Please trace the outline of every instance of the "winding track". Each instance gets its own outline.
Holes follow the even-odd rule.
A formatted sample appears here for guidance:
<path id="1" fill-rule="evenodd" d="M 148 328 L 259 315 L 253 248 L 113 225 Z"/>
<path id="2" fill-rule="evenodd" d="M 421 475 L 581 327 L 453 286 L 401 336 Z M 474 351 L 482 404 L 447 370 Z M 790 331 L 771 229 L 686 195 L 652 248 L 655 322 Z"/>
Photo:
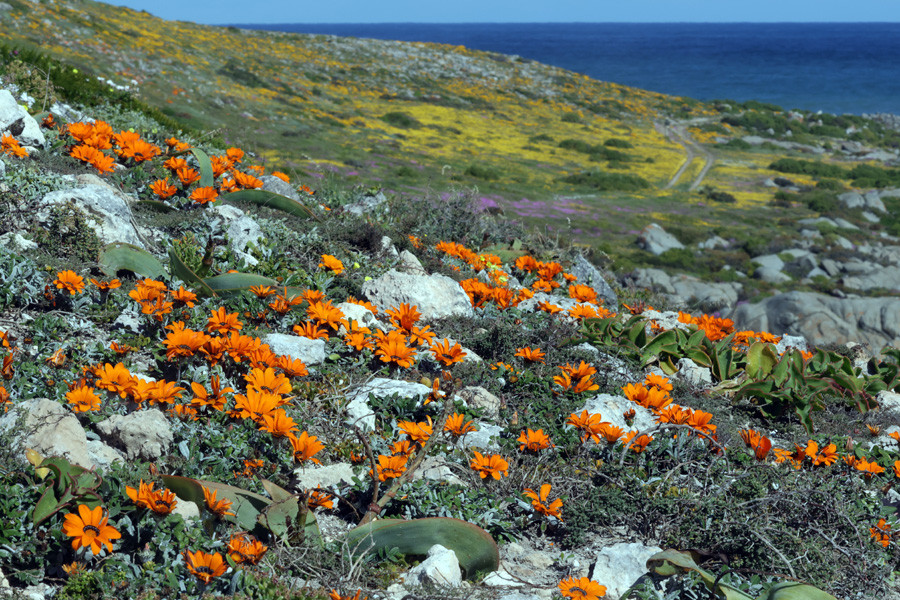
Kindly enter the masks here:
<path id="1" fill-rule="evenodd" d="M 694 191 L 701 185 L 703 180 L 715 162 L 714 156 L 688 134 L 683 124 L 668 122 L 664 124 L 657 122 L 655 128 L 668 139 L 681 145 L 686 153 L 686 159 L 664 188 L 669 190 L 676 185 L 692 163 L 699 156 L 704 160 L 704 164 L 699 173 L 688 189 L 690 191 Z"/>

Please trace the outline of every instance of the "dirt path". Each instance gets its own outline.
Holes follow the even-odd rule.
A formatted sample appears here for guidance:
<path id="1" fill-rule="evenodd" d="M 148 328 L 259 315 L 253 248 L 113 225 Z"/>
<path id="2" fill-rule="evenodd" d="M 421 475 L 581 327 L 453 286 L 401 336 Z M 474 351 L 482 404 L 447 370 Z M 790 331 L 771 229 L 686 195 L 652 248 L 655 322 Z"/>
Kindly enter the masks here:
<path id="1" fill-rule="evenodd" d="M 685 161 L 663 189 L 670 189 L 675 186 L 683 175 L 698 156 L 704 160 L 704 165 L 688 189 L 693 192 L 702 184 L 703 180 L 715 162 L 714 156 L 700 144 L 695 141 L 687 132 L 683 124 L 669 122 L 665 123 L 655 123 L 656 129 L 668 139 L 681 145 L 686 153 Z"/>

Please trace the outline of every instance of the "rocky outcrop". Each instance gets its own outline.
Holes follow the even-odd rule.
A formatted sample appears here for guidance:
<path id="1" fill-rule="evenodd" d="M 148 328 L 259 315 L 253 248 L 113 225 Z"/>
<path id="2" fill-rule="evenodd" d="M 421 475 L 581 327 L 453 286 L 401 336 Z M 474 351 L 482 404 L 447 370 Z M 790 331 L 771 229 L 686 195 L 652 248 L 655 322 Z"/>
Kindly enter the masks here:
<path id="1" fill-rule="evenodd" d="M 811 292 L 787 292 L 768 298 L 756 304 L 744 304 L 737 307 L 731 316 L 738 328 L 782 334 L 800 335 L 806 338 L 812 345 L 839 344 L 858 342 L 876 351 L 887 345 L 900 343 L 900 298 L 837 298 Z"/>
<path id="2" fill-rule="evenodd" d="M 366 299 L 374 303 L 379 309 L 384 310 L 394 307 L 399 307 L 401 303 L 414 304 L 422 314 L 423 320 L 430 321 L 451 316 L 473 316 L 473 308 L 466 293 L 457 282 L 450 278 L 439 274 L 426 275 L 417 275 L 390 270 L 380 277 L 364 284 L 362 290 Z"/>
<path id="3" fill-rule="evenodd" d="M 599 298 L 603 300 L 604 306 L 610 310 L 614 311 L 618 311 L 618 300 L 615 292 L 597 268 L 579 254 L 574 259 L 570 272 L 577 277 L 577 283 L 590 286 L 594 289 Z"/>
<path id="4" fill-rule="evenodd" d="M 633 275 L 635 286 L 651 289 L 656 292 L 664 294 L 673 305 L 687 308 L 695 306 L 704 311 L 709 312 L 723 310 L 729 310 L 736 305 L 742 288 L 741 284 L 735 282 L 717 283 L 710 283 L 691 276 L 682 274 L 670 275 L 659 269 L 649 268 L 645 269 L 636 269 Z"/>
<path id="5" fill-rule="evenodd" d="M 685 247 L 680 241 L 671 234 L 667 232 L 659 225 L 655 223 L 651 223 L 644 228 L 638 238 L 637 242 L 640 247 L 649 252 L 655 255 L 659 255 L 671 249 L 681 249 Z"/>
<path id="6" fill-rule="evenodd" d="M 13 136 L 24 146 L 43 147 L 46 141 L 38 123 L 16 100 L 10 92 L 4 89 L 0 91 L 0 133 L 7 133 Z"/>
<path id="7" fill-rule="evenodd" d="M 37 217 L 40 222 L 48 222 L 50 218 L 50 209 L 54 207 L 63 207 L 70 205 L 83 214 L 85 220 L 103 244 L 122 242 L 146 249 L 142 239 L 135 227 L 130 204 L 132 199 L 95 175 L 87 174 L 73 178 L 77 186 L 70 189 L 51 192 L 47 194 L 39 201 Z"/>

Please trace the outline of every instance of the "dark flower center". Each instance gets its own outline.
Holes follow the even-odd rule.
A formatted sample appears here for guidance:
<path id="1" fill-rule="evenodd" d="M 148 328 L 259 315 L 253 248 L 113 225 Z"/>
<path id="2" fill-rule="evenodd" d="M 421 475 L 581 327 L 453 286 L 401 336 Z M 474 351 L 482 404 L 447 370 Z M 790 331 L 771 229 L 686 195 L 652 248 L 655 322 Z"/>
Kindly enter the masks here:
<path id="1" fill-rule="evenodd" d="M 213 575 L 213 571 L 210 567 L 206 566 L 202 566 L 198 567 L 195 567 L 195 571 L 206 574 Z"/>
<path id="2" fill-rule="evenodd" d="M 82 528 L 85 533 L 89 531 L 93 532 L 96 536 L 100 534 L 100 530 L 96 526 L 88 524 L 87 524 Z"/>

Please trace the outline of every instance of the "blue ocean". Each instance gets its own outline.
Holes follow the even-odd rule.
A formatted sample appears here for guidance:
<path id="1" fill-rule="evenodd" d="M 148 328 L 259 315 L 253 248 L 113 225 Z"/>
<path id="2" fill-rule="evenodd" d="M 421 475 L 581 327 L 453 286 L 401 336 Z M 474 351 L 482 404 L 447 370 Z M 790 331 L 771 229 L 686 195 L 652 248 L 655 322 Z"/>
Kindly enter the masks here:
<path id="1" fill-rule="evenodd" d="M 650 24 L 575 23 L 553 24 L 314 24 L 238 25 L 248 28 L 396 40 L 444 43 L 520 56 L 585 74 L 595 79 L 628 85 L 662 93 L 704 100 L 729 99 L 740 101 L 755 100 L 806 110 L 856 114 L 882 112 L 900 114 L 900 23 Z"/>

